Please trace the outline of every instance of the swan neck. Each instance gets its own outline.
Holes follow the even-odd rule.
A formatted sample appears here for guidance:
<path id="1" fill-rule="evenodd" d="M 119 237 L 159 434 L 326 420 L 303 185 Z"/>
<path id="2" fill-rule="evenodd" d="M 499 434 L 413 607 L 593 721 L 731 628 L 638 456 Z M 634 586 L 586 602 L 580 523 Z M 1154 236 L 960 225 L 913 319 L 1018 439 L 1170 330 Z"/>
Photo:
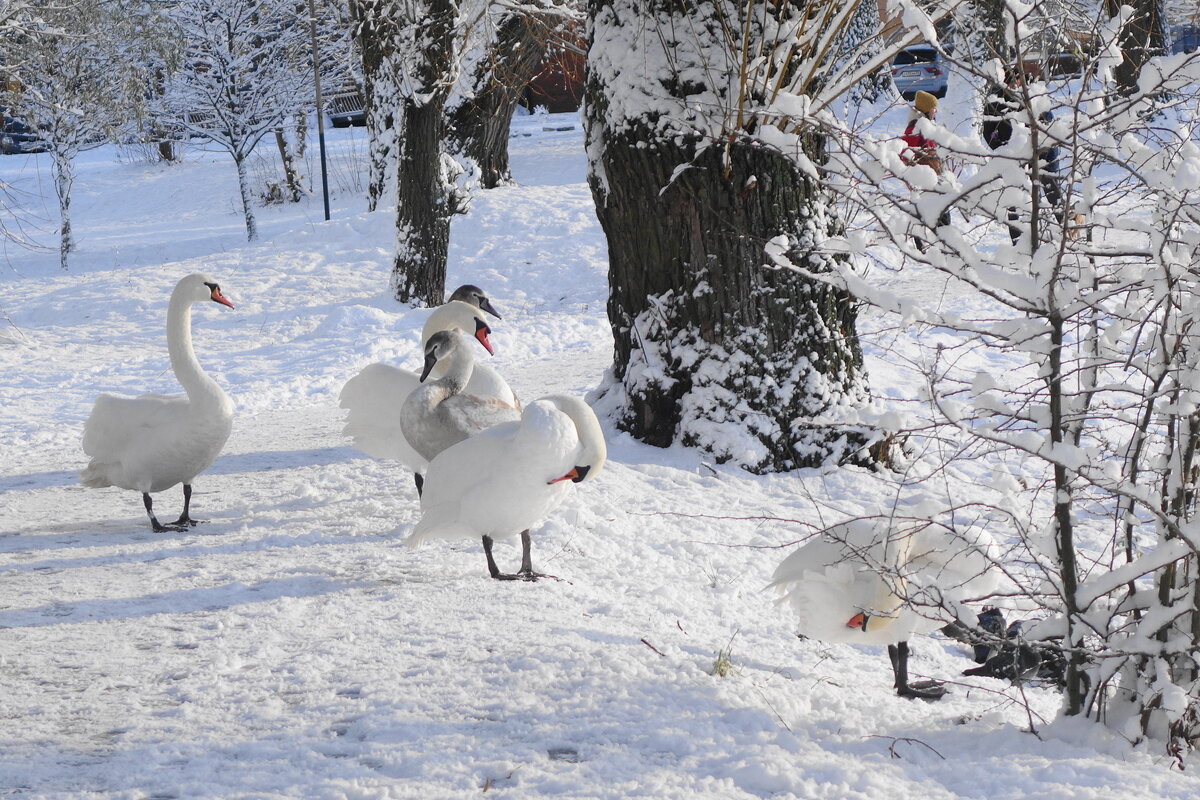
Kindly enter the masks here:
<path id="1" fill-rule="evenodd" d="M 467 346 L 460 342 L 460 346 L 454 348 L 447 358 L 443 360 L 444 367 L 439 382 L 451 388 L 453 393 L 461 392 L 469 381 L 474 369 L 474 360 Z"/>
<path id="2" fill-rule="evenodd" d="M 451 301 L 437 308 L 431 313 L 422 329 L 422 346 L 427 343 L 431 336 L 440 331 L 458 329 L 469 335 L 474 333 L 474 321 L 476 317 L 476 309 L 463 301 Z"/>
<path id="3" fill-rule="evenodd" d="M 194 352 L 191 330 L 191 315 L 192 301 L 173 295 L 168 308 L 167 332 L 168 350 L 172 369 L 191 400 L 196 401 L 211 396 L 223 397 L 223 393 L 215 382 L 204 372 Z"/>

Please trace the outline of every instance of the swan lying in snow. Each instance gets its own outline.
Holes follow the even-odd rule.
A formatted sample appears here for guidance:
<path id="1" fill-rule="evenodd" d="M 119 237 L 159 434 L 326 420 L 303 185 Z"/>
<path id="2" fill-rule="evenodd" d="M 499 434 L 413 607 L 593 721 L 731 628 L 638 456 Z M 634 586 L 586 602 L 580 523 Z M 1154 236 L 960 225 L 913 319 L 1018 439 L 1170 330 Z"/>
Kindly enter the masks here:
<path id="1" fill-rule="evenodd" d="M 141 492 L 154 531 L 181 530 L 197 522 L 189 517 L 193 479 L 212 464 L 231 433 L 233 404 L 228 396 L 202 369 L 194 353 L 191 334 L 191 307 L 196 302 L 211 301 L 233 308 L 233 304 L 222 295 L 219 285 L 201 273 L 192 274 L 180 280 L 171 294 L 167 316 L 167 338 L 171 367 L 188 396 L 145 395 L 131 398 L 101 393 L 85 425 L 82 444 L 84 452 L 93 459 L 80 474 L 82 484 L 91 487 L 115 486 Z M 175 522 L 162 526 L 154 515 L 150 494 L 162 491 L 182 482 L 185 501 L 182 514 Z"/>
<path id="2" fill-rule="evenodd" d="M 770 586 L 780 588 L 798 616 L 798 633 L 821 641 L 888 645 L 897 691 L 901 696 L 935 700 L 946 694 L 942 684 L 932 681 L 910 684 L 907 676 L 908 640 L 913 634 L 934 632 L 956 618 L 954 609 L 965 600 L 982 598 L 994 591 L 1000 580 L 995 565 L 995 544 L 983 530 L 958 530 L 920 520 L 902 527 L 904 520 L 883 517 L 852 520 L 833 527 L 789 555 L 776 569 Z"/>
<path id="3" fill-rule="evenodd" d="M 607 451 L 602 431 L 594 412 L 580 399 L 564 395 L 549 395 L 526 406 L 520 420 L 496 425 L 444 450 L 430 462 L 421 499 L 422 517 L 405 543 L 414 546 L 428 539 L 481 537 L 491 578 L 535 580 L 540 575 L 532 570 L 530 528 L 566 499 L 569 481 L 577 483 L 594 478 L 604 464 Z M 522 538 L 522 563 L 518 574 L 501 574 L 492 555 L 493 540 L 519 534 Z"/>
<path id="4" fill-rule="evenodd" d="M 445 449 L 481 431 L 503 422 L 514 421 L 520 418 L 519 410 L 492 397 L 480 397 L 466 392 L 475 364 L 468 340 L 459 330 L 438 331 L 430 337 L 425 347 L 425 366 L 420 378 L 421 386 L 409 394 L 400 411 L 400 424 L 405 439 L 423 459 L 431 460 Z M 442 367 L 442 377 L 436 380 L 426 380 L 437 366 Z"/>
<path id="5" fill-rule="evenodd" d="M 407 441 L 401 428 L 399 411 L 407 398 L 421 383 L 420 376 L 414 372 L 380 363 L 367 366 L 344 385 L 339 397 L 341 407 L 348 410 L 344 431 L 358 450 L 372 457 L 398 460 L 416 472 L 418 487 L 427 462 Z M 492 305 L 477 287 L 466 285 L 456 290 L 451 301 L 434 310 L 425 323 L 422 334 L 422 346 L 438 331 L 458 330 L 476 338 L 489 353 L 493 352 L 489 339 L 490 329 L 481 314 L 481 310 L 499 317 Z M 492 368 L 483 364 L 476 364 L 463 391 L 477 397 L 487 398 L 519 410 L 520 404 L 505 380 Z M 446 365 L 438 365 L 431 374 L 436 380 L 444 374 Z"/>

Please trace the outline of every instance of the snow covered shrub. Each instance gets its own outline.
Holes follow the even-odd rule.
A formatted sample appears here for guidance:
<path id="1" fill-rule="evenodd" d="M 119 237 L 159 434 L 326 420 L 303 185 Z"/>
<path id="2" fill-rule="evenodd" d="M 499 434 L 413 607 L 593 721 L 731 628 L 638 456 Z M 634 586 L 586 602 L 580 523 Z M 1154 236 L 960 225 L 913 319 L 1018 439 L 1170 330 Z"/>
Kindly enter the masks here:
<path id="1" fill-rule="evenodd" d="M 1024 633 L 1062 648 L 1066 661 L 1064 714 L 1092 716 L 1134 741 L 1152 739 L 1180 758 L 1200 742 L 1200 528 L 1195 521 L 1200 445 L 1200 127 L 1200 58 L 1194 54 L 1149 58 L 1132 92 L 1116 80 L 1126 13 L 1091 20 L 1097 55 L 1084 58 L 1078 76 L 1037 76 L 1022 41 L 1034 12 L 1055 13 L 1049 3 L 1010 3 L 1007 46 L 1013 60 L 959 61 L 956 67 L 1007 98 L 1005 140 L 989 148 L 976 128 L 954 131 L 933 123 L 925 129 L 958 167 L 939 176 L 904 162 L 898 140 L 861 135 L 811 111 L 805 122 L 828 129 L 840 152 L 821 168 L 843 194 L 844 212 L 861 222 L 852 235 L 829 237 L 824 247 L 893 272 L 900 263 L 914 286 L 935 287 L 947 303 L 882 287 L 840 259 L 827 274 L 796 266 L 807 278 L 831 282 L 895 317 L 915 334 L 925 386 L 920 397 L 931 413 L 910 412 L 911 441 L 935 441 L 921 449 L 929 473 L 982 459 L 993 466 L 992 485 L 980 487 L 994 528 L 1012 531 L 1010 570 L 1024 605 L 1042 617 Z M 962 222 L 938 223 L 947 207 Z"/>

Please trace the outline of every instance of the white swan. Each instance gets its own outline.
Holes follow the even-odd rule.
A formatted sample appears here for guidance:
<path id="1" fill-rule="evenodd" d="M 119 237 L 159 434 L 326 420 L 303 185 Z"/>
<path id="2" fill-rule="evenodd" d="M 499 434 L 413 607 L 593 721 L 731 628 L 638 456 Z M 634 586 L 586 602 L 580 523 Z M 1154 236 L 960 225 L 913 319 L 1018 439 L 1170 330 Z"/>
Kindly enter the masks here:
<path id="1" fill-rule="evenodd" d="M 428 462 L 408 444 L 400 425 L 399 412 L 409 394 L 420 385 L 419 374 L 383 363 L 375 363 L 367 366 L 344 385 L 339 396 L 340 406 L 348 410 L 343 433 L 351 437 L 355 448 L 372 457 L 398 460 L 420 474 Z M 426 321 L 422 334 L 422 347 L 437 331 L 458 330 L 475 337 L 491 354 L 493 350 L 488 337 L 490 330 L 477 307 L 463 300 L 453 300 L 434 310 Z M 492 367 L 477 363 L 464 390 L 474 396 L 490 398 L 516 409 L 520 408 L 519 402 L 505 380 Z M 435 379 L 441 377 L 446 367 L 440 366 L 432 374 Z M 456 296 L 464 289 L 476 289 L 468 286 L 455 291 Z M 482 301 L 491 310 L 491 305 L 484 297 Z"/>
<path id="2" fill-rule="evenodd" d="M 776 569 L 770 586 L 781 589 L 797 615 L 799 633 L 821 641 L 888 645 L 898 695 L 938 700 L 946 691 L 937 681 L 910 684 L 907 677 L 908 639 L 914 634 L 931 632 L 957 619 L 957 608 L 968 599 L 982 599 L 995 590 L 999 580 L 995 565 L 995 544 L 983 530 L 958 530 L 925 521 L 881 517 L 852 520 L 832 527 L 788 556 Z"/>
<path id="3" fill-rule="evenodd" d="M 167 316 L 167 338 L 171 367 L 188 396 L 145 395 L 131 398 L 101 393 L 84 427 L 82 450 L 93 459 L 80 474 L 82 484 L 91 487 L 115 486 L 141 492 L 154 531 L 181 530 L 197 522 L 189 517 L 192 480 L 213 463 L 231 433 L 233 405 L 226 393 L 204 372 L 196 358 L 191 338 L 191 307 L 196 302 L 211 301 L 233 308 L 233 304 L 222 295 L 219 285 L 203 274 L 195 273 L 181 279 L 171 294 Z M 154 515 L 150 494 L 164 490 L 182 482 L 185 502 L 181 516 L 173 524 L 161 525 Z"/>
<path id="4" fill-rule="evenodd" d="M 491 397 L 481 397 L 464 392 L 476 365 L 468 341 L 460 331 L 452 330 L 435 332 L 426 343 L 424 369 L 420 377 L 421 386 L 410 393 L 400 411 L 400 423 L 405 439 L 423 459 L 431 460 L 442 451 L 474 434 L 498 424 L 519 419 L 520 411 Z M 441 366 L 443 376 L 436 380 L 426 380 L 435 368 Z"/>
<path id="5" fill-rule="evenodd" d="M 421 499 L 422 517 L 405 543 L 414 546 L 430 538 L 482 537 L 490 575 L 497 579 L 537 579 L 531 563 L 529 529 L 565 499 L 569 483 L 593 479 L 605 462 L 607 452 L 603 434 L 595 414 L 582 400 L 564 395 L 552 395 L 538 399 L 525 408 L 519 421 L 498 424 L 443 451 L 430 462 Z M 519 534 L 522 538 L 522 565 L 516 575 L 500 574 L 492 554 L 492 540 Z"/>

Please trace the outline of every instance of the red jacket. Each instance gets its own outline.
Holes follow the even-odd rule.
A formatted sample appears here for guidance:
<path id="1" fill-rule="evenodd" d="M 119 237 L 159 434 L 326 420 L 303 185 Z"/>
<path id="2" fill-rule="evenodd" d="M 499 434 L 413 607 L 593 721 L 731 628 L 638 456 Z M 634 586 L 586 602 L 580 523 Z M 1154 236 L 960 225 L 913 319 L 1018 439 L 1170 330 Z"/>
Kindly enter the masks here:
<path id="1" fill-rule="evenodd" d="M 911 151 L 925 151 L 925 155 L 934 155 L 938 144 L 915 131 L 915 127 L 919 118 L 916 118 L 909 123 L 902 137 L 907 147 L 901 152 L 901 159 L 907 164 L 918 154 Z"/>

